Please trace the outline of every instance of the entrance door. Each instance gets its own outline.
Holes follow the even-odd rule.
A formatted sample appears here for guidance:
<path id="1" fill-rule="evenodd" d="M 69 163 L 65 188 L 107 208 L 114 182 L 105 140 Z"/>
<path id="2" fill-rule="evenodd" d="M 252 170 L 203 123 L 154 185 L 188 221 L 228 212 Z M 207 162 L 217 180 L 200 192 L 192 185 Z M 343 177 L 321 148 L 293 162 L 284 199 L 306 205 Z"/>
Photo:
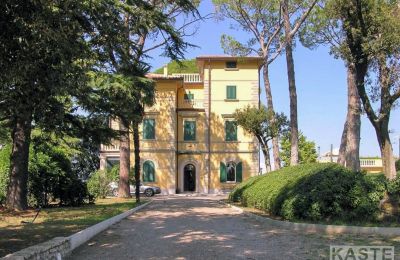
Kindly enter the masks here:
<path id="1" fill-rule="evenodd" d="M 191 191 L 191 192 L 195 191 L 196 187 L 196 173 L 195 166 L 191 164 L 187 164 L 184 168 L 184 191 Z"/>

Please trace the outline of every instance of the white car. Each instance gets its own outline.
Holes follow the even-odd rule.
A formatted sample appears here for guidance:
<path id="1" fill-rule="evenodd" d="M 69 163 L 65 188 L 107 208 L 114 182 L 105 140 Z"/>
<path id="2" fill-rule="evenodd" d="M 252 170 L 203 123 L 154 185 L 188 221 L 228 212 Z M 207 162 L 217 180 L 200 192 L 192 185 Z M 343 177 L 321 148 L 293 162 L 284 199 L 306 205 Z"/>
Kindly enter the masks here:
<path id="1" fill-rule="evenodd" d="M 140 187 L 140 193 L 145 195 L 146 197 L 150 197 L 156 195 L 154 194 L 159 194 L 161 193 L 161 189 L 159 187 L 153 186 L 143 185 L 141 182 Z M 117 197 L 118 195 L 118 183 L 116 182 L 111 182 L 109 185 L 111 191 L 113 196 Z M 131 194 L 135 194 L 135 186 L 131 185 L 130 186 L 130 192 Z"/>

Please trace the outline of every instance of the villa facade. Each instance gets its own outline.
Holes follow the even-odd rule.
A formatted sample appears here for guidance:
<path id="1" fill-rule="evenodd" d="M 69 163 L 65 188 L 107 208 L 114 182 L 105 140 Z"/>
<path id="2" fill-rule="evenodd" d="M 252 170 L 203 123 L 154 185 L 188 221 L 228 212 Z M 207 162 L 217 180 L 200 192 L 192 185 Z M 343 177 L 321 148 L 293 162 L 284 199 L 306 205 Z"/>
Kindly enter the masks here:
<path id="1" fill-rule="evenodd" d="M 258 57 L 202 56 L 196 58 L 199 74 L 175 74 L 169 75 L 166 66 L 163 74 L 148 74 L 156 83 L 156 102 L 154 106 L 145 109 L 145 115 L 140 131 L 141 169 L 143 183 L 160 186 L 163 194 L 173 194 L 183 192 L 218 193 L 229 191 L 236 184 L 250 177 L 258 174 L 260 167 L 259 144 L 256 138 L 239 127 L 234 120 L 233 115 L 236 109 L 248 106 L 259 106 L 260 95 L 259 80 L 259 71 L 262 60 Z M 100 154 L 101 168 L 107 168 L 119 160 L 119 144 L 116 140 L 112 145 L 102 145 Z M 133 142 L 131 142 L 131 166 L 134 161 Z M 112 127 L 118 129 L 118 122 L 111 121 Z"/>

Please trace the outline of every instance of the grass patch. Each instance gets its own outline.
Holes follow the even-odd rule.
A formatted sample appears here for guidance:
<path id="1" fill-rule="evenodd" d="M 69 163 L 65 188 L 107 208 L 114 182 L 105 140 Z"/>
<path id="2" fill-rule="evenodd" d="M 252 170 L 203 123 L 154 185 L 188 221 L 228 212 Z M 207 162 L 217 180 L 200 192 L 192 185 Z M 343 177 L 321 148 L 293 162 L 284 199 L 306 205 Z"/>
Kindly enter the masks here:
<path id="1" fill-rule="evenodd" d="M 21 221 L 32 221 L 37 211 L 31 210 L 18 213 L 11 213 L 4 211 L 0 211 L 0 257 L 4 256 L 8 254 L 22 249 L 48 240 L 57 237 L 68 236 L 90 226 L 133 208 L 137 205 L 134 199 L 107 198 L 97 200 L 95 204 L 78 207 L 62 207 L 43 209 L 33 224 L 22 224 Z"/>

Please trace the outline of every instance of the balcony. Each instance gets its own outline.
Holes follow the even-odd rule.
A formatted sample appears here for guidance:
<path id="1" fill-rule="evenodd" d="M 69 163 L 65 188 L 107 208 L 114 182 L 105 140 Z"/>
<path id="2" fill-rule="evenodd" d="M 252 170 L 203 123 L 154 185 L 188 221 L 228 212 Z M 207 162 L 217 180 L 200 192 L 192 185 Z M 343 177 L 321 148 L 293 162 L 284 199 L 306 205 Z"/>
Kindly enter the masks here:
<path id="1" fill-rule="evenodd" d="M 195 100 L 187 99 L 183 99 L 178 102 L 178 109 L 204 109 L 204 101 L 201 99 L 193 99 Z"/>
<path id="2" fill-rule="evenodd" d="M 100 151 L 103 152 L 115 152 L 119 151 L 120 148 L 119 143 L 113 143 L 115 144 L 106 145 L 102 144 L 100 148 Z"/>
<path id="3" fill-rule="evenodd" d="M 382 159 L 378 158 L 374 159 L 367 159 L 361 158 L 360 161 L 360 165 L 362 168 L 375 167 L 382 167 Z"/>
<path id="4" fill-rule="evenodd" d="M 184 83 L 201 83 L 202 81 L 200 74 L 195 73 L 193 74 L 179 74 L 174 73 L 172 76 L 183 77 L 184 81 Z"/>

